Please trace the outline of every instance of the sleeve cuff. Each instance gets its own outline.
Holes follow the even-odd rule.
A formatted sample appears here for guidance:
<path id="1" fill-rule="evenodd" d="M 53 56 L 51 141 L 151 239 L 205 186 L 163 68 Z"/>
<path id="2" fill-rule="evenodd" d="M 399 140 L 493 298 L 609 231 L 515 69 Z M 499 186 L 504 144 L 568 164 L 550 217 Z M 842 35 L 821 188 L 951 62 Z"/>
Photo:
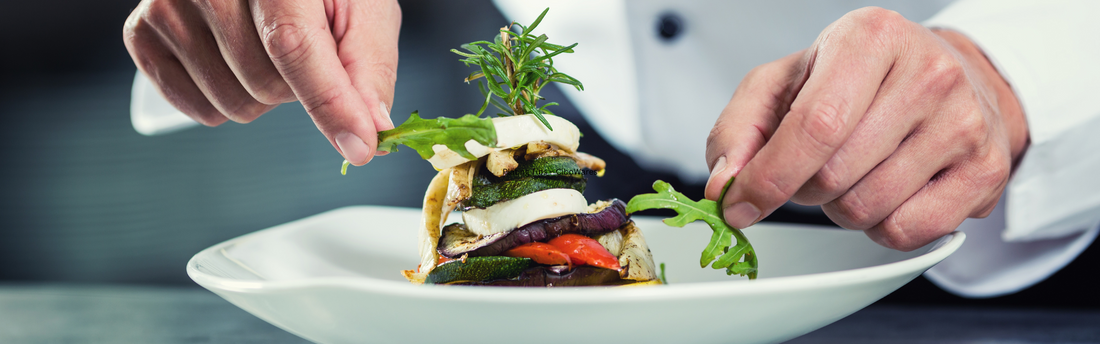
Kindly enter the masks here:
<path id="1" fill-rule="evenodd" d="M 1005 223 L 1004 197 L 990 216 L 984 219 L 967 219 L 957 229 L 966 233 L 967 239 L 955 253 L 926 272 L 924 276 L 938 286 L 956 295 L 973 298 L 986 298 L 1010 294 L 1025 289 L 1046 279 L 1072 261 L 1094 241 L 1100 231 L 1100 223 L 1094 223 L 1083 232 L 1055 239 L 1037 240 L 1025 242 L 1007 242 L 1001 236 Z"/>

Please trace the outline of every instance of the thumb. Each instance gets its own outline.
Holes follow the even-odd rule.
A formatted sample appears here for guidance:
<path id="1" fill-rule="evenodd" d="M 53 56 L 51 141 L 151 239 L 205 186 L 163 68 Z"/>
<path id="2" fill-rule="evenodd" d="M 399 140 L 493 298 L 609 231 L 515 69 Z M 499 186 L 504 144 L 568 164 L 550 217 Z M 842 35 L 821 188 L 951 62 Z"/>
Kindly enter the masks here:
<path id="1" fill-rule="evenodd" d="M 337 53 L 337 45 L 330 28 L 324 2 L 310 2 L 253 0 L 250 5 L 258 32 L 265 49 L 275 66 L 309 114 L 320 131 L 345 158 L 354 165 L 363 165 L 373 157 L 377 143 L 377 134 L 370 108 L 355 88 Z"/>
<path id="2" fill-rule="evenodd" d="M 711 173 L 705 188 L 705 198 L 720 202 L 719 198 L 727 182 L 739 173 L 772 136 L 789 107 L 804 79 L 804 52 L 799 52 L 767 64 L 756 67 L 745 76 L 729 102 L 720 115 L 711 131 L 707 140 L 706 157 Z"/>

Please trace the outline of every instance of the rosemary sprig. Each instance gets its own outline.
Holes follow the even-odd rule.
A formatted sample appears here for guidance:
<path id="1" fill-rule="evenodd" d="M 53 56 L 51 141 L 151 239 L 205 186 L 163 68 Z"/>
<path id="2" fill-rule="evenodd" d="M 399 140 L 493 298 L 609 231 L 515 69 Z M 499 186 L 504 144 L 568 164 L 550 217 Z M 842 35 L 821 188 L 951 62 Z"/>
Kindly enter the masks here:
<path id="1" fill-rule="evenodd" d="M 583 90 L 582 83 L 569 75 L 559 72 L 553 65 L 553 57 L 565 53 L 572 53 L 577 44 L 564 46 L 548 43 L 546 34 L 535 36 L 531 33 L 540 23 L 550 8 L 546 8 L 529 27 L 514 22 L 500 29 L 500 34 L 495 37 L 493 41 L 477 41 L 461 45 L 465 52 L 454 49 L 450 50 L 463 57 L 460 61 L 467 66 L 475 65 L 480 68 L 465 78 L 465 82 L 478 80 L 479 89 L 486 98 L 476 116 L 480 116 L 490 104 L 502 111 L 499 116 L 534 114 L 549 129 L 554 130 L 542 115 L 553 113 L 545 108 L 558 103 L 551 102 L 538 107 L 538 101 L 544 99 L 539 94 L 543 87 L 550 82 L 558 82 L 574 86 L 578 90 Z M 484 83 L 478 79 L 485 78 Z"/>

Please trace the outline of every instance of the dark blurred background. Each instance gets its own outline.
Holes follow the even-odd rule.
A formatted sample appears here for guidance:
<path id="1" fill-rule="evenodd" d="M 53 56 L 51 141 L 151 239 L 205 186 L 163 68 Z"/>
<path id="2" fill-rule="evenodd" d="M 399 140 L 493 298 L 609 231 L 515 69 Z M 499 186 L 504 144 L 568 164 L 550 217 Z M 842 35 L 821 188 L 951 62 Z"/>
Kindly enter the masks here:
<path id="1" fill-rule="evenodd" d="M 409 148 L 342 175 L 337 172 L 342 159 L 318 132 L 299 104 L 285 104 L 247 125 L 228 123 L 216 128 L 197 128 L 150 138 L 134 132 L 129 119 L 130 91 L 135 69 L 121 41 L 121 26 L 138 0 L 57 0 L 48 2 L 6 1 L 0 4 L 0 74 L 0 162 L 0 283 L 48 282 L 57 283 L 192 285 L 183 268 L 188 259 L 199 250 L 230 238 L 339 207 L 364 204 L 417 207 L 434 171 Z M 495 31 L 506 21 L 489 1 L 428 1 L 401 1 L 404 14 L 393 120 L 399 124 L 415 109 L 427 117 L 460 115 L 477 110 L 481 100 L 478 90 L 461 82 L 469 71 L 447 50 Z M 1015 295 L 985 300 L 961 299 L 943 291 L 921 277 L 879 302 L 897 304 L 937 304 L 1012 307 L 1100 308 L 1100 298 L 1094 292 L 1100 257 L 1095 244 L 1075 261 L 1045 282 Z M 554 111 L 576 122 L 585 134 L 583 149 L 609 161 L 608 176 L 589 182 L 588 199 L 621 197 L 647 192 L 654 179 L 665 179 L 693 198 L 701 198 L 702 185 L 683 185 L 674 175 L 643 171 L 628 157 L 616 151 L 553 88 L 547 97 L 562 104 Z M 832 224 L 825 216 L 780 210 L 769 221 Z"/>

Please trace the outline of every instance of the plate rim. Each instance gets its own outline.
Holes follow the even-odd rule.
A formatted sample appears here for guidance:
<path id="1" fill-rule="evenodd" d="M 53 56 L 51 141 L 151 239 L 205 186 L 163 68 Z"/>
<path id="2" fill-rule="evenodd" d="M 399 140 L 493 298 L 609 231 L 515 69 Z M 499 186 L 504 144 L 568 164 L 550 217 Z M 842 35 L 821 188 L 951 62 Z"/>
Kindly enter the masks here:
<path id="1" fill-rule="evenodd" d="M 366 208 L 414 209 L 413 208 L 365 205 L 338 208 L 236 237 L 211 246 L 195 254 L 186 265 L 187 274 L 195 282 L 208 290 L 246 294 L 276 293 L 308 288 L 343 288 L 391 296 L 400 296 L 433 299 L 461 300 L 478 302 L 533 303 L 612 303 L 643 298 L 650 300 L 672 300 L 775 293 L 811 289 L 831 288 L 867 283 L 899 276 L 930 268 L 957 250 L 965 239 L 965 233 L 957 231 L 945 235 L 935 241 L 931 250 L 918 256 L 886 264 L 846 270 L 761 279 L 750 282 L 742 280 L 686 283 L 655 287 L 630 288 L 614 287 L 554 288 L 488 288 L 472 286 L 445 286 L 419 285 L 367 277 L 327 277 L 273 281 L 232 279 L 207 274 L 196 267 L 200 258 L 213 254 L 222 254 L 224 260 L 224 249 L 260 236 L 290 229 L 333 213 Z"/>

